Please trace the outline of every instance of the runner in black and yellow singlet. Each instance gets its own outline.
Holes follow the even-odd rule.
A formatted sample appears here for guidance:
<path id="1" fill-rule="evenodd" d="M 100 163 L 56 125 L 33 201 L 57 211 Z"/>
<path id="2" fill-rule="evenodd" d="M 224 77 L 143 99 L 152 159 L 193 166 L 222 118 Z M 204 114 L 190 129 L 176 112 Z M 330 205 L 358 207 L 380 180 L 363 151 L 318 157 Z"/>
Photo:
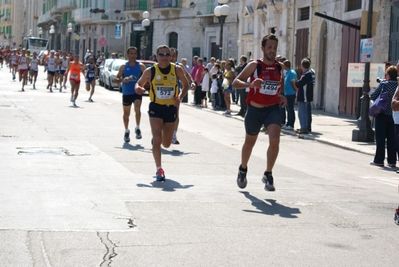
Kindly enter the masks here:
<path id="1" fill-rule="evenodd" d="M 157 53 L 158 62 L 154 66 L 146 69 L 141 77 L 136 84 L 136 93 L 141 94 L 145 91 L 144 85 L 148 82 L 150 83 L 149 95 L 150 97 L 149 111 L 148 111 L 153 138 L 153 144 L 152 151 L 157 169 L 156 176 L 157 181 L 165 181 L 165 175 L 161 165 L 161 143 L 166 149 L 171 145 L 174 128 L 174 124 L 177 114 L 177 107 L 179 107 L 181 99 L 187 94 L 188 88 L 188 82 L 181 67 L 171 63 L 170 49 L 167 45 L 158 46 Z M 180 93 L 178 91 L 178 78 L 182 85 L 182 89 Z"/>

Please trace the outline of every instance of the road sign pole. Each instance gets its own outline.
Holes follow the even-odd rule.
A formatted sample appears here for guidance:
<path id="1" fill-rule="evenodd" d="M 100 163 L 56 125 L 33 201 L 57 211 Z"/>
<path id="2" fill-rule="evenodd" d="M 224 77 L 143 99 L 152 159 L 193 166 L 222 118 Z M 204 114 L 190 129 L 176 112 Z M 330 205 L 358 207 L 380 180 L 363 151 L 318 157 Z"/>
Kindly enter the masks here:
<path id="1" fill-rule="evenodd" d="M 363 142 L 374 142 L 374 132 L 371 127 L 371 123 L 368 114 L 370 99 L 369 95 L 370 89 L 370 62 L 365 62 L 365 71 L 362 92 L 363 90 L 363 96 L 360 98 L 361 102 L 360 116 L 357 122 L 357 128 L 352 131 L 352 141 Z M 366 38 L 371 38 L 372 23 L 373 5 L 373 0 L 369 0 L 369 5 L 367 27 L 367 34 Z"/>

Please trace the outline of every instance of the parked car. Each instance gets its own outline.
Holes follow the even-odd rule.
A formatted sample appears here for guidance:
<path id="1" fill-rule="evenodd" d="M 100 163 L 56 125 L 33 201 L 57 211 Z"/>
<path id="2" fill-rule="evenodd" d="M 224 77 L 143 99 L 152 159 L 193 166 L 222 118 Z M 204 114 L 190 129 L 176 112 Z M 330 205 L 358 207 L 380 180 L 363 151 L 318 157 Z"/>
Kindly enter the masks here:
<path id="1" fill-rule="evenodd" d="M 99 66 L 99 83 L 101 86 L 105 86 L 105 82 L 104 84 L 105 78 L 105 72 L 108 71 L 108 68 L 110 64 L 111 64 L 114 59 L 106 59 L 104 63 Z"/>
<path id="2" fill-rule="evenodd" d="M 124 64 L 126 64 L 127 61 L 122 59 L 114 59 L 109 65 L 106 69 L 104 73 L 104 87 L 108 89 L 113 89 L 119 87 L 120 87 L 120 85 L 116 83 L 113 82 L 119 71 L 120 66 Z"/>

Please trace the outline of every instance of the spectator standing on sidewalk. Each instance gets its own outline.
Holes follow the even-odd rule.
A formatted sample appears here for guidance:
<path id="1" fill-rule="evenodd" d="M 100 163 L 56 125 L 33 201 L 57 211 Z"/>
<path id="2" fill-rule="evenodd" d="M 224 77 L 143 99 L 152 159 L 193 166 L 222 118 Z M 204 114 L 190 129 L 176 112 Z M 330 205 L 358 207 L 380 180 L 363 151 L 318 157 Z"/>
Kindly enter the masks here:
<path id="1" fill-rule="evenodd" d="M 218 96 L 217 98 L 218 90 L 218 85 L 217 74 L 212 74 L 211 78 L 212 80 L 210 91 L 212 95 L 212 110 L 216 110 L 218 103 L 217 105 Z"/>
<path id="2" fill-rule="evenodd" d="M 245 188 L 247 184 L 247 165 L 261 128 L 263 124 L 267 129 L 269 137 L 269 146 L 267 150 L 266 169 L 262 178 L 262 182 L 265 183 L 265 190 L 270 191 L 275 191 L 274 182 L 272 171 L 278 155 L 279 149 L 281 127 L 281 123 L 279 107 L 280 102 L 286 103 L 286 99 L 283 94 L 284 90 L 284 82 L 282 70 L 282 63 L 275 60 L 278 43 L 278 37 L 273 34 L 270 34 L 263 37 L 261 43 L 261 49 L 263 53 L 263 57 L 259 60 L 250 62 L 234 81 L 233 86 L 238 89 L 243 89 L 250 87 L 247 99 L 248 106 L 244 121 L 246 133 L 241 155 L 241 164 L 238 171 L 237 184 L 240 188 Z M 246 82 L 249 77 L 251 82 Z"/>
<path id="3" fill-rule="evenodd" d="M 386 142 L 387 158 L 388 166 L 395 169 L 397 160 L 396 157 L 394 124 L 391 105 L 388 105 L 387 110 L 382 114 L 378 115 L 375 119 L 375 128 L 376 150 L 374 160 L 370 162 L 371 165 L 380 166 L 384 166 L 385 154 L 385 144 Z M 378 86 L 374 92 L 370 96 L 370 100 L 375 100 L 381 94 L 382 90 L 386 91 L 388 94 L 389 104 L 392 100 L 395 92 L 398 86 L 397 75 L 398 77 L 398 72 L 395 66 L 389 66 L 386 71 L 386 81 L 382 81 Z"/>
<path id="4" fill-rule="evenodd" d="M 393 112 L 394 128 L 395 137 L 396 149 L 397 160 L 399 160 L 399 89 L 396 89 L 394 96 L 392 100 L 391 107 Z M 399 173 L 399 170 L 397 170 L 397 173 Z"/>
<path id="5" fill-rule="evenodd" d="M 309 129 L 308 119 L 309 117 L 308 112 L 307 103 L 313 101 L 313 81 L 312 74 L 310 70 L 310 62 L 306 59 L 302 59 L 301 64 L 301 69 L 303 73 L 300 79 L 296 82 L 296 86 L 298 89 L 298 96 L 297 100 L 298 104 L 298 116 L 300 124 L 300 129 L 296 129 L 298 134 L 307 134 Z"/>
<path id="6" fill-rule="evenodd" d="M 311 128 L 312 122 L 312 102 L 307 102 L 307 106 L 308 122 L 308 132 L 311 132 L 312 130 L 312 126 Z M 315 75 L 315 71 L 310 67 L 309 69 L 312 75 L 313 85 L 313 89 L 315 85 L 315 80 L 316 76 Z M 309 62 L 311 66 L 311 59 L 309 57 L 306 58 Z"/>
<path id="7" fill-rule="evenodd" d="M 192 63 L 193 65 L 191 71 L 191 76 L 194 81 L 195 82 L 196 82 L 195 78 L 197 73 L 198 67 L 199 69 L 198 62 L 198 58 L 199 58 L 198 56 L 194 56 L 193 59 L 193 63 Z M 193 88 L 194 92 L 194 99 L 192 103 L 193 104 L 195 105 L 197 100 L 196 99 L 196 89 L 197 83 L 196 86 Z"/>
<path id="8" fill-rule="evenodd" d="M 207 108 L 207 96 L 210 90 L 210 83 L 209 72 L 208 68 L 205 67 L 203 70 L 203 74 L 201 90 L 202 90 L 202 95 L 201 100 L 202 98 L 202 104 L 201 102 L 202 107 Z"/>
<path id="9" fill-rule="evenodd" d="M 241 116 L 243 117 L 245 115 L 247 107 L 246 103 L 247 95 L 248 94 L 247 90 L 237 90 L 237 92 L 239 96 L 240 105 L 240 109 L 236 116 Z M 240 57 L 240 64 L 236 69 L 236 76 L 238 76 L 247 65 L 247 57 L 243 55 L 243 56 Z"/>
<path id="10" fill-rule="evenodd" d="M 198 58 L 197 63 L 197 70 L 195 76 L 193 77 L 195 81 L 196 85 L 195 94 L 195 105 L 197 106 L 201 106 L 202 94 L 202 90 L 201 86 L 202 82 L 204 65 L 203 64 L 203 60 L 202 58 Z"/>
<path id="11" fill-rule="evenodd" d="M 282 127 L 289 130 L 294 130 L 295 116 L 294 107 L 297 90 L 296 84 L 297 76 L 296 72 L 292 69 L 290 61 L 286 60 L 283 64 L 284 64 L 285 75 L 284 88 L 284 93 L 287 100 L 287 107 L 282 107 L 281 105 L 281 110 L 282 124 L 286 124 Z"/>
<path id="12" fill-rule="evenodd" d="M 231 115 L 231 108 L 230 110 L 231 102 L 232 84 L 235 77 L 234 66 L 235 68 L 234 61 L 232 60 L 228 60 L 226 61 L 225 70 L 223 76 L 223 83 L 222 83 L 224 98 L 226 106 L 225 116 L 226 115 Z"/>

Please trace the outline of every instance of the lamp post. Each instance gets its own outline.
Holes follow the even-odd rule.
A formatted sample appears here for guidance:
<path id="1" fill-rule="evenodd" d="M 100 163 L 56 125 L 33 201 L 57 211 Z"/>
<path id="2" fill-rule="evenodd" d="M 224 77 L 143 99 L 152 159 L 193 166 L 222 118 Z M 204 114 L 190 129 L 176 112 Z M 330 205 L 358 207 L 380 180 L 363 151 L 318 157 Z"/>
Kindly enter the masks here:
<path id="1" fill-rule="evenodd" d="M 67 28 L 68 36 L 67 51 L 69 53 L 71 49 L 70 50 L 71 46 L 71 35 L 73 30 L 72 27 L 72 23 L 68 23 Z"/>
<path id="2" fill-rule="evenodd" d="M 370 99 L 369 95 L 370 89 L 370 62 L 365 62 L 365 71 L 363 85 L 362 89 L 363 95 L 361 98 L 361 102 L 360 117 L 358 120 L 357 127 L 359 128 L 352 130 L 352 141 L 366 142 L 370 142 L 374 141 L 374 132 L 371 127 L 371 123 L 368 114 Z M 369 7 L 368 14 L 367 29 L 366 38 L 372 38 L 372 24 L 373 4 L 373 0 L 369 0 Z"/>
<path id="3" fill-rule="evenodd" d="M 23 42 L 25 35 L 25 34 L 23 31 L 21 34 L 21 48 L 23 48 Z"/>
<path id="4" fill-rule="evenodd" d="M 147 11 L 144 11 L 142 14 L 143 18 L 142 23 L 141 23 L 145 30 L 144 29 L 145 34 L 144 37 L 145 37 L 145 41 L 143 45 L 144 51 L 144 58 L 142 59 L 147 59 L 148 47 L 148 34 L 147 30 L 151 23 L 149 19 L 150 15 L 151 14 Z"/>
<path id="5" fill-rule="evenodd" d="M 43 31 L 41 26 L 40 28 L 39 26 L 38 33 L 40 38 L 42 38 Z"/>
<path id="6" fill-rule="evenodd" d="M 29 32 L 29 37 L 32 37 L 32 29 L 30 29 Z"/>
<path id="7" fill-rule="evenodd" d="M 52 51 L 54 47 L 54 35 L 55 31 L 54 29 L 54 25 L 51 25 L 50 28 L 49 32 L 51 37 L 51 40 L 50 45 Z"/>
<path id="8" fill-rule="evenodd" d="M 214 9 L 214 14 L 217 18 L 218 17 L 220 25 L 221 25 L 220 31 L 219 46 L 219 59 L 222 60 L 223 58 L 223 27 L 225 20 L 225 19 L 228 15 L 230 11 L 230 7 L 227 4 L 228 0 L 218 0 L 219 5 Z"/>

